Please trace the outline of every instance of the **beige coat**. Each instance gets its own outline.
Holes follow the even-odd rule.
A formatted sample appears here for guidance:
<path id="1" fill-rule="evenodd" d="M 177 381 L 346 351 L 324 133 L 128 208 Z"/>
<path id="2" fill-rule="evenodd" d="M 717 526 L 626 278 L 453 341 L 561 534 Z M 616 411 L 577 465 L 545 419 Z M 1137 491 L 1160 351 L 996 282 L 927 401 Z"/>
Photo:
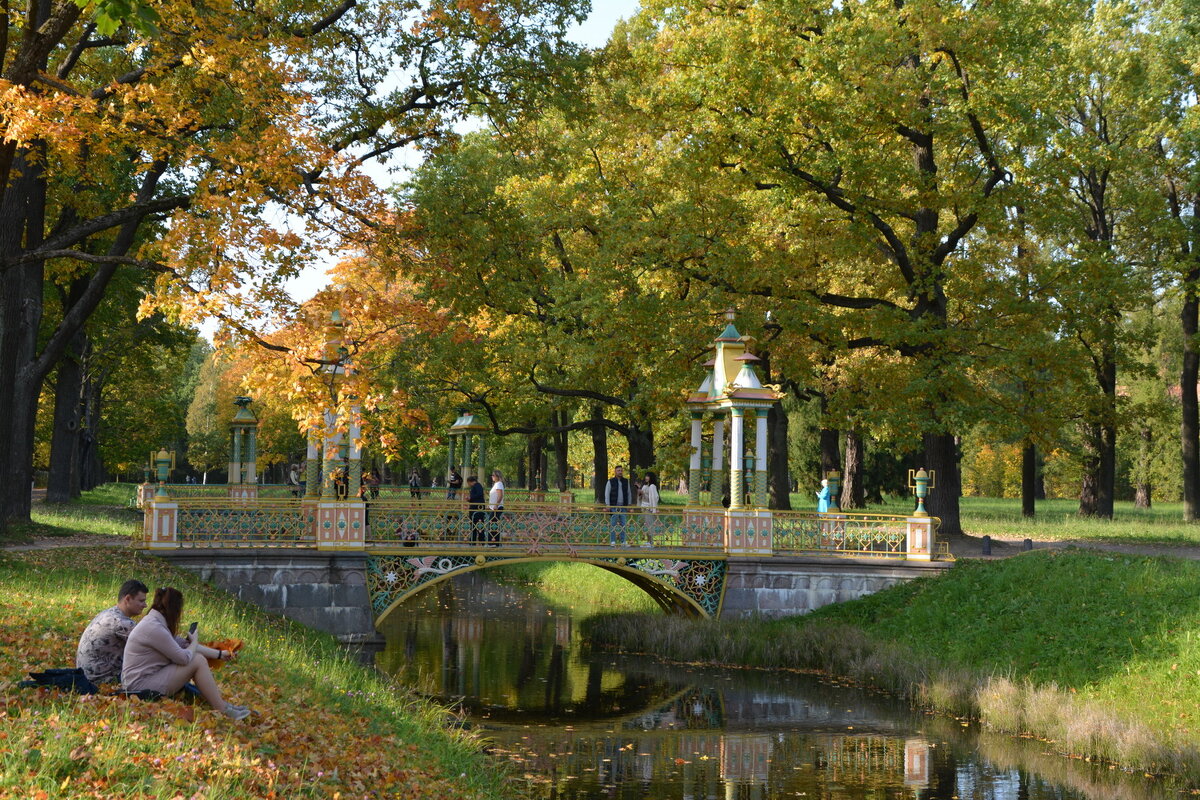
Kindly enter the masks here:
<path id="1" fill-rule="evenodd" d="M 129 635 L 125 648 L 121 678 L 122 685 L 128 691 L 152 690 L 161 692 L 166 678 L 175 672 L 168 668 L 173 664 L 182 666 L 190 663 L 194 653 L 182 647 L 176 637 L 172 635 L 161 612 L 150 609 Z"/>

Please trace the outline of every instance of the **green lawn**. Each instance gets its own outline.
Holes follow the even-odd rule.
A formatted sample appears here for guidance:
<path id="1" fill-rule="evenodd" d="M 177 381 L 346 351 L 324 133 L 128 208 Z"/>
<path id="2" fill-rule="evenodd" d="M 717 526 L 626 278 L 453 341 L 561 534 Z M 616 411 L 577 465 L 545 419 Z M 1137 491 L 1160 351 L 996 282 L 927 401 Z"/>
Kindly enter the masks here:
<path id="1" fill-rule="evenodd" d="M 500 764 L 481 754 L 481 742 L 457 729 L 449 712 L 419 699 L 374 670 L 362 666 L 330 637 L 266 614 L 157 559 L 116 548 L 67 548 L 0 555 L 0 798 L 62 797 L 162 798 L 189 797 L 229 800 L 251 797 L 307 798 L 362 797 L 373 791 L 384 797 L 488 799 L 520 794 Z M 134 575 L 152 587 L 174 584 L 185 594 L 184 621 L 199 620 L 203 639 L 235 637 L 246 642 L 241 656 L 215 673 L 224 695 L 259 712 L 248 720 L 236 723 L 200 704 L 192 706 L 173 701 L 146 703 L 109 696 L 89 697 L 15 687 L 28 671 L 71 665 L 79 634 L 95 611 L 112 605 L 120 582 Z"/>
<path id="2" fill-rule="evenodd" d="M 133 484 L 106 484 L 84 493 L 81 498 L 66 504 L 56 505 L 35 501 L 31 511 L 31 524 L 10 525 L 4 542 L 19 543 L 42 537 L 64 537 L 82 534 L 93 534 L 129 538 L 142 526 L 141 513 L 128 505 L 137 487 Z"/>

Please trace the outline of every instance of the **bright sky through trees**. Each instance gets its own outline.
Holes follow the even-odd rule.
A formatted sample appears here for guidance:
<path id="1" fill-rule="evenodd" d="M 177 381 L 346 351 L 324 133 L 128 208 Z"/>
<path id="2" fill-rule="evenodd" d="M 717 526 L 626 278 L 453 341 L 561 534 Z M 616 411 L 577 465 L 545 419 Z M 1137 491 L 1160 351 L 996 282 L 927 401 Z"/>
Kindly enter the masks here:
<path id="1" fill-rule="evenodd" d="M 570 38 L 589 47 L 601 47 L 606 43 L 614 27 L 619 20 L 633 16 L 639 5 L 637 0 L 596 0 L 587 19 L 570 32 Z M 309 267 L 288 283 L 287 289 L 299 302 L 311 297 L 329 282 L 327 271 L 333 265 L 328 263 Z M 397 180 L 396 170 L 389 174 L 385 168 L 375 167 L 372 176 L 378 183 L 390 183 Z M 404 172 L 416 166 L 416 149 L 411 149 L 395 163 L 403 165 L 399 171 Z M 216 328 L 216 320 L 210 320 L 201 327 L 201 333 L 210 340 Z"/>

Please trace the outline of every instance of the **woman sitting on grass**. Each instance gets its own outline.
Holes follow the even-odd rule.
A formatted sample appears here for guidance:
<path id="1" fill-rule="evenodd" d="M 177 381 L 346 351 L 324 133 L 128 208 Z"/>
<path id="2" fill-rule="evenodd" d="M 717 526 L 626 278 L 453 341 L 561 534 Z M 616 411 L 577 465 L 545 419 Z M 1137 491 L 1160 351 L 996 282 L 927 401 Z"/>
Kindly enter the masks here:
<path id="1" fill-rule="evenodd" d="M 233 658 L 232 651 L 212 649 L 199 644 L 198 634 L 193 630 L 182 640 L 176 634 L 183 607 L 183 597 L 180 591 L 172 587 L 156 589 L 150 611 L 137 624 L 129 635 L 125 647 L 121 678 L 124 689 L 131 692 L 152 691 L 169 696 L 179 691 L 189 680 L 193 680 L 207 702 L 215 709 L 236 720 L 244 719 L 252 712 L 247 708 L 225 702 L 214 680 L 207 658 L 226 660 Z"/>

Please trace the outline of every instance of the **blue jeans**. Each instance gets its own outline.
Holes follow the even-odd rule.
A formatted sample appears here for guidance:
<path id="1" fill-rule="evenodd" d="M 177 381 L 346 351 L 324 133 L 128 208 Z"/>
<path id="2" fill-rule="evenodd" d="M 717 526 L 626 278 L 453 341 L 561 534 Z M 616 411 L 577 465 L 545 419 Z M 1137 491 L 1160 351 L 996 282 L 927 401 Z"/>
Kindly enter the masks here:
<path id="1" fill-rule="evenodd" d="M 614 509 L 612 509 L 609 523 L 610 545 L 615 545 L 616 541 L 616 537 L 618 529 L 620 534 L 620 542 L 622 545 L 626 544 L 627 513 L 623 510 Z"/>

